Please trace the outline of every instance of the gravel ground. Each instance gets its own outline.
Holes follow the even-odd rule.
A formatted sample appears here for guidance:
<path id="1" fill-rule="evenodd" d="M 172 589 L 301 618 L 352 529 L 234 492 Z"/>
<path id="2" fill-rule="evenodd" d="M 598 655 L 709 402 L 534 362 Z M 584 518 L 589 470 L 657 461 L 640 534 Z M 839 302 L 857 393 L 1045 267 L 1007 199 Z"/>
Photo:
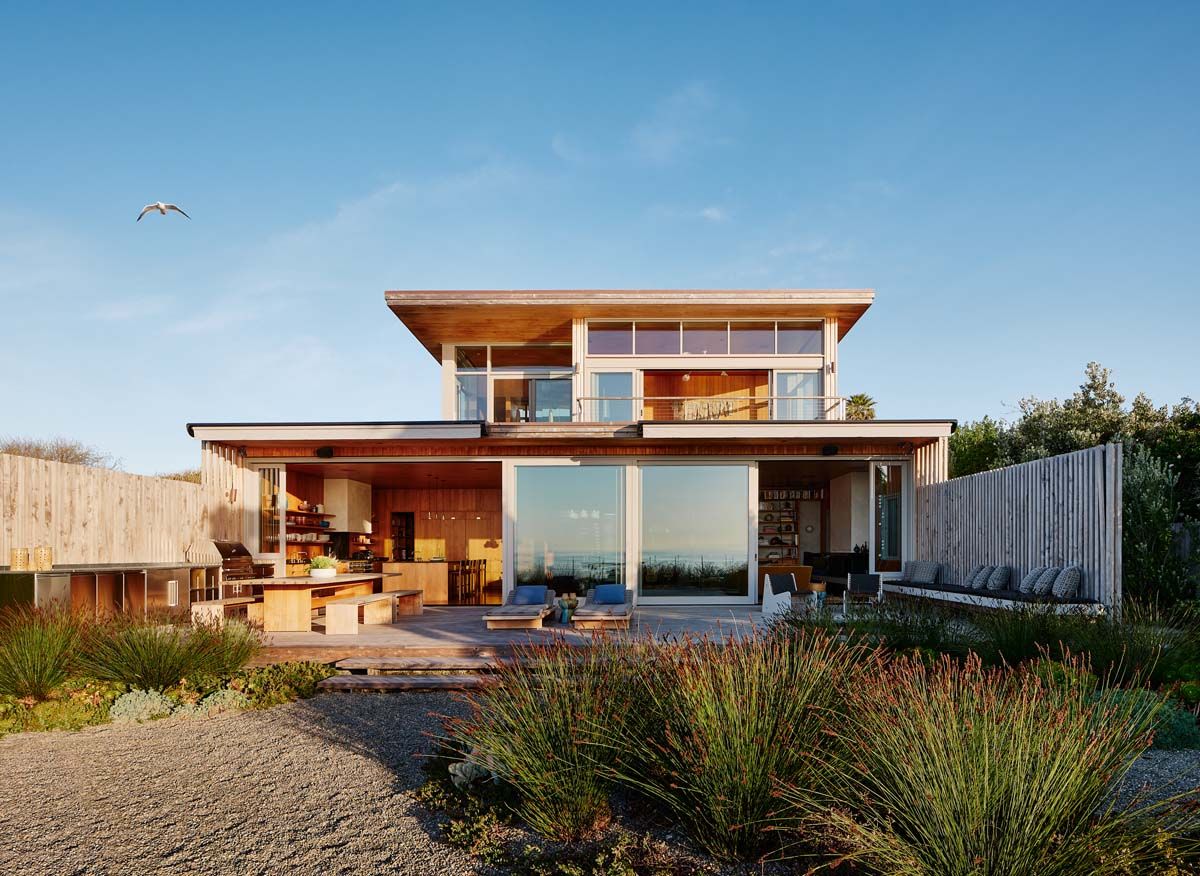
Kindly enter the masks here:
<path id="1" fill-rule="evenodd" d="M 461 706 L 447 693 L 414 694 L 330 694 L 268 710 L 202 719 L 172 718 L 144 725 L 107 725 L 78 731 L 11 735 L 0 740 L 0 874 L 357 874 L 468 874 L 477 872 L 464 854 L 435 840 L 436 829 L 406 792 L 424 782 L 417 754 L 430 750 L 424 733 L 438 727 L 430 712 L 448 714 Z"/>
<path id="2" fill-rule="evenodd" d="M 1135 797 L 1143 801 L 1160 800 L 1183 794 L 1200 790 L 1200 750 L 1167 751 L 1151 750 L 1141 757 L 1130 770 L 1121 786 L 1118 799 L 1128 801 Z"/>
<path id="3" fill-rule="evenodd" d="M 431 748 L 425 732 L 438 729 L 434 714 L 454 713 L 462 707 L 449 694 L 330 694 L 268 710 L 202 719 L 169 719 L 144 725 L 107 725 L 78 731 L 13 735 L 0 740 L 0 874 L 358 874 L 477 874 L 467 855 L 438 841 L 438 827 L 407 792 L 424 782 L 418 755 Z M 1135 764 L 1120 792 L 1125 800 L 1136 793 L 1160 798 L 1200 788 L 1200 751 L 1152 752 Z"/>

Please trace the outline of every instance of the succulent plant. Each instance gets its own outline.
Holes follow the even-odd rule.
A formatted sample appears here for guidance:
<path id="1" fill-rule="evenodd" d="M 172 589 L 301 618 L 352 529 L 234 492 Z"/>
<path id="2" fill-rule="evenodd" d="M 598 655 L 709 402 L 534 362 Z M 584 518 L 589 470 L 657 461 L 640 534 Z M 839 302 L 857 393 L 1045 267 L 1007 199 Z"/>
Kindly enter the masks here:
<path id="1" fill-rule="evenodd" d="M 169 716 L 175 709 L 175 704 L 168 696 L 156 691 L 135 690 L 118 697 L 110 708 L 110 717 L 113 722 L 134 722 L 141 723 Z"/>

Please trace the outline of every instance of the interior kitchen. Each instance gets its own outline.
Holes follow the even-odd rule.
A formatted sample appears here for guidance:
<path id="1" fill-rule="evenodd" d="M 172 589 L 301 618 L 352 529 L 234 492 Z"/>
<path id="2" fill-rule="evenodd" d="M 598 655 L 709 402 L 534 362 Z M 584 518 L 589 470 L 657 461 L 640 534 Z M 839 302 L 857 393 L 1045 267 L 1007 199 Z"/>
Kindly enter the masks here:
<path id="1" fill-rule="evenodd" d="M 480 605 L 501 603 L 502 555 L 501 466 L 493 462 L 469 463 L 372 463 L 333 462 L 288 464 L 284 481 L 287 499 L 282 529 L 284 565 L 288 576 L 305 576 L 314 556 L 337 557 L 339 573 L 381 572 L 393 589 L 419 589 L 426 605 Z M 264 547 L 269 547 L 271 528 L 278 543 L 281 502 L 264 502 L 272 519 L 263 521 Z"/>

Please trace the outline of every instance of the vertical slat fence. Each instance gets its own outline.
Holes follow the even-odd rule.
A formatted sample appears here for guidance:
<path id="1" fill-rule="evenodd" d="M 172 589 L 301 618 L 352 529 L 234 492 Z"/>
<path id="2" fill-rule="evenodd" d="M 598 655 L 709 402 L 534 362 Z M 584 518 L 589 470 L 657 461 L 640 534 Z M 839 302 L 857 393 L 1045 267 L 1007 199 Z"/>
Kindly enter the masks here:
<path id="1" fill-rule="evenodd" d="M 1120 444 L 1109 444 L 1067 454 L 941 482 L 918 484 L 916 492 L 916 528 L 917 558 L 939 562 L 947 569 L 947 583 L 960 584 L 969 570 L 977 564 L 1010 566 L 1017 581 L 1035 566 L 1077 564 L 1083 568 L 1082 595 L 1119 611 L 1121 595 L 1121 504 L 1122 452 Z"/>

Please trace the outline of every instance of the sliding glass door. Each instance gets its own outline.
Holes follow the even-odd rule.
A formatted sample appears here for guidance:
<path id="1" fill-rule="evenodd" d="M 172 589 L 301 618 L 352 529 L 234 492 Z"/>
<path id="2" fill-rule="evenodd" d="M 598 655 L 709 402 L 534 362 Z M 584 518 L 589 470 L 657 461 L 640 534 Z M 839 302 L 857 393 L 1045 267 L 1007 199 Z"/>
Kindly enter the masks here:
<path id="1" fill-rule="evenodd" d="M 664 465 L 648 464 L 640 468 L 640 557 L 638 581 L 640 597 L 689 601 L 748 601 L 750 593 L 750 502 L 752 469 L 745 465 Z"/>

